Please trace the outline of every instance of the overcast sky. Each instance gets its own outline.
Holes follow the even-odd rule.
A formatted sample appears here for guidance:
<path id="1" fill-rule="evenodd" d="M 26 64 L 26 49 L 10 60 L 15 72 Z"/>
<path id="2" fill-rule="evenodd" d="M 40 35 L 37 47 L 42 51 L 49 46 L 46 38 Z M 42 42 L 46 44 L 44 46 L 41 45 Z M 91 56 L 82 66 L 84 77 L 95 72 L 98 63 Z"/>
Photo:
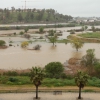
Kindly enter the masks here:
<path id="1" fill-rule="evenodd" d="M 26 0 L 26 5 L 27 8 L 31 8 L 44 9 L 44 8 L 47 9 L 51 8 L 57 10 L 57 12 L 61 13 L 65 15 L 65 14 L 70 15 L 74 17 L 80 16 L 83 17 L 81 16 L 86 17 L 91 17 L 95 16 L 96 17 L 100 17 L 100 0 Z M 25 2 L 24 2 L 25 0 L 0 0 L 0 8 L 8 8 L 10 9 L 13 5 L 16 8 L 22 8 L 22 5 L 25 9 Z"/>

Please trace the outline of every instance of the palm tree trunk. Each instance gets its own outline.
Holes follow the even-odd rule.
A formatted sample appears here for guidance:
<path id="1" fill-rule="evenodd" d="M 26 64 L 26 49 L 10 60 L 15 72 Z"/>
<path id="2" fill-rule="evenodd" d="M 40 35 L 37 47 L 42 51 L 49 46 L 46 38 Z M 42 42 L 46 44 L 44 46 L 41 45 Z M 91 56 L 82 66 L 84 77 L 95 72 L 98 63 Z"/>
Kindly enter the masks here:
<path id="1" fill-rule="evenodd" d="M 36 86 L 36 99 L 38 99 L 38 86 Z"/>
<path id="2" fill-rule="evenodd" d="M 81 85 L 79 88 L 79 95 L 78 99 L 81 99 Z"/>

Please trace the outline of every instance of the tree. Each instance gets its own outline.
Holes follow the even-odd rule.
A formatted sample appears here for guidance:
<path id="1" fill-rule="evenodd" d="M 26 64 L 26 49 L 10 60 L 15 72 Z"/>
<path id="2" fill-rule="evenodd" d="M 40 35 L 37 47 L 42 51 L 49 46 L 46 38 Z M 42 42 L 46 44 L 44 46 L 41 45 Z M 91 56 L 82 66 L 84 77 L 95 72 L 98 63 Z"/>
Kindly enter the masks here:
<path id="1" fill-rule="evenodd" d="M 54 78 L 60 78 L 64 70 L 63 65 L 59 62 L 50 62 L 52 63 L 48 63 L 45 67 L 45 69 L 47 77 Z"/>
<path id="2" fill-rule="evenodd" d="M 95 57 L 94 51 L 96 50 L 92 49 L 89 49 L 85 52 L 88 53 L 86 55 L 82 57 L 81 61 L 81 65 L 87 67 L 90 75 L 91 73 L 92 75 L 92 71 L 93 73 L 95 63 L 97 63 L 97 59 Z"/>
<path id="3" fill-rule="evenodd" d="M 94 33 L 96 30 L 94 26 L 91 27 L 91 28 Z"/>
<path id="4" fill-rule="evenodd" d="M 4 46 L 6 43 L 4 40 L 0 40 L 0 46 Z"/>
<path id="5" fill-rule="evenodd" d="M 29 29 L 27 26 L 24 30 L 25 32 L 26 33 L 27 33 Z"/>
<path id="6" fill-rule="evenodd" d="M 45 72 L 44 69 L 43 69 L 39 67 L 32 67 L 31 72 L 31 79 L 30 79 L 35 86 L 36 88 L 36 97 L 34 98 L 38 99 L 38 87 L 42 84 L 42 80 L 43 80 L 45 76 Z"/>
<path id="7" fill-rule="evenodd" d="M 26 41 L 25 41 L 21 43 L 21 47 L 24 48 L 25 48 L 30 44 Z"/>
<path id="8" fill-rule="evenodd" d="M 96 62 L 98 63 L 95 63 L 94 67 L 96 75 L 97 76 L 100 78 L 100 62 Z"/>
<path id="9" fill-rule="evenodd" d="M 84 87 L 88 81 L 89 76 L 85 73 L 81 71 L 78 71 L 78 72 L 75 78 L 75 82 L 76 84 L 79 88 L 79 94 L 78 99 L 81 99 L 81 89 L 84 88 Z"/>
<path id="10" fill-rule="evenodd" d="M 85 32 L 88 28 L 88 26 L 84 26 Z"/>
<path id="11" fill-rule="evenodd" d="M 22 30 L 19 34 L 22 36 L 24 33 Z"/>
<path id="12" fill-rule="evenodd" d="M 43 27 L 40 27 L 39 30 L 40 33 L 43 33 L 44 29 Z"/>
<path id="13" fill-rule="evenodd" d="M 54 45 L 55 44 L 57 40 L 57 36 L 52 36 L 48 38 L 51 43 L 53 43 L 53 47 Z"/>
<path id="14" fill-rule="evenodd" d="M 18 17 L 17 18 L 19 22 L 20 20 L 20 23 L 23 19 L 23 17 L 21 13 L 18 13 Z"/>
<path id="15" fill-rule="evenodd" d="M 74 49 L 75 47 L 78 52 L 78 49 L 82 48 L 84 43 L 79 39 L 75 37 L 74 36 L 73 40 L 70 40 L 71 44 Z"/>
<path id="16" fill-rule="evenodd" d="M 49 30 L 49 36 L 54 36 L 54 34 L 57 33 L 53 30 Z"/>
<path id="17" fill-rule="evenodd" d="M 56 32 L 52 30 L 48 32 L 51 32 L 48 34 L 52 35 L 54 35 L 49 37 L 48 38 L 51 43 L 53 43 L 53 47 L 57 40 L 57 35 L 53 33 L 55 33 Z M 51 33 L 52 34 L 50 34 L 50 33 Z"/>

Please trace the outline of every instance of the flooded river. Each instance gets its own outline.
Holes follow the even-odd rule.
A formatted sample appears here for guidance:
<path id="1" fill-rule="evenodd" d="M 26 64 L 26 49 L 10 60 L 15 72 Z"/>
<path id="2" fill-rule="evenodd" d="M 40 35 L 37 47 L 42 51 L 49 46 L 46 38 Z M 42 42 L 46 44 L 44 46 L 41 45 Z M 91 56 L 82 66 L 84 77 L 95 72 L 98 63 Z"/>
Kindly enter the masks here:
<path id="1" fill-rule="evenodd" d="M 22 69 L 31 68 L 33 66 L 40 66 L 45 67 L 43 66 L 47 64 L 47 63 L 55 61 L 59 61 L 63 63 L 67 60 L 72 57 L 79 57 L 79 58 L 83 56 L 85 53 L 86 55 L 86 50 L 89 49 L 95 49 L 95 54 L 97 58 L 100 58 L 100 44 L 90 43 L 85 44 L 82 49 L 79 50 L 79 52 L 76 52 L 76 50 L 72 48 L 73 47 L 69 44 L 65 45 L 67 44 L 56 44 L 56 47 L 52 47 L 52 44 L 50 43 L 39 43 L 42 46 L 40 50 L 38 51 L 32 50 L 28 50 L 22 49 L 22 48 L 18 46 L 14 47 L 10 47 L 4 50 L 0 50 L 0 69 Z M 34 43 L 33 42 L 33 47 L 36 44 L 38 43 Z"/>
<path id="2" fill-rule="evenodd" d="M 77 96 L 78 98 L 78 93 L 69 93 L 65 92 L 67 93 L 62 93 L 62 95 L 54 95 L 52 91 L 51 93 L 39 93 L 39 95 L 41 99 L 42 100 L 76 100 Z M 0 94 L 0 100 L 34 100 L 33 97 L 35 97 L 35 93 L 6 93 L 4 94 Z M 100 93 L 82 93 L 82 98 L 83 96 L 84 100 L 100 100 Z"/>
<path id="3" fill-rule="evenodd" d="M 53 48 L 52 43 L 42 42 L 33 42 L 31 45 L 32 47 L 36 45 L 36 44 L 40 44 L 42 46 L 40 50 L 37 51 L 33 50 L 29 50 L 23 49 L 20 47 L 20 43 L 18 47 L 17 45 L 18 43 L 20 42 L 18 41 L 23 41 L 27 40 L 24 38 L 14 37 L 12 38 L 11 39 L 11 40 L 16 41 L 19 42 L 14 44 L 15 45 L 6 49 L 0 49 L 0 69 L 24 69 L 31 68 L 33 66 L 39 66 L 44 67 L 47 63 L 55 61 L 59 61 L 63 63 L 67 60 L 72 57 L 76 57 L 80 58 L 84 55 L 86 54 L 86 50 L 89 49 L 95 49 L 95 53 L 96 57 L 100 59 L 100 44 L 96 43 L 88 43 L 84 44 L 83 48 L 80 49 L 79 52 L 75 52 L 77 51 L 69 44 L 71 43 L 66 44 L 62 43 L 57 44 L 56 42 L 56 47 L 54 47 Z M 6 42 L 9 41 L 9 37 L 0 37 L 0 41 L 2 39 L 6 41 Z M 68 36 L 67 32 L 60 38 L 66 38 L 67 34 Z M 58 29 L 61 30 L 65 30 L 65 28 L 60 28 L 62 29 Z"/>

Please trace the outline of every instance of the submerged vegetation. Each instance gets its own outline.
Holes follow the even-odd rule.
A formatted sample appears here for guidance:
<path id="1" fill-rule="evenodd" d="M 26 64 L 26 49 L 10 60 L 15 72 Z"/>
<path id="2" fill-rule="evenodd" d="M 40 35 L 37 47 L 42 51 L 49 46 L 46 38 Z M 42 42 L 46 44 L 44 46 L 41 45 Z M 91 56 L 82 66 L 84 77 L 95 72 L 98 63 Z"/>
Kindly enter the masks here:
<path id="1" fill-rule="evenodd" d="M 90 33 L 86 33 L 77 35 L 80 36 L 84 38 L 95 38 L 100 39 L 100 32 L 94 32 Z"/>

